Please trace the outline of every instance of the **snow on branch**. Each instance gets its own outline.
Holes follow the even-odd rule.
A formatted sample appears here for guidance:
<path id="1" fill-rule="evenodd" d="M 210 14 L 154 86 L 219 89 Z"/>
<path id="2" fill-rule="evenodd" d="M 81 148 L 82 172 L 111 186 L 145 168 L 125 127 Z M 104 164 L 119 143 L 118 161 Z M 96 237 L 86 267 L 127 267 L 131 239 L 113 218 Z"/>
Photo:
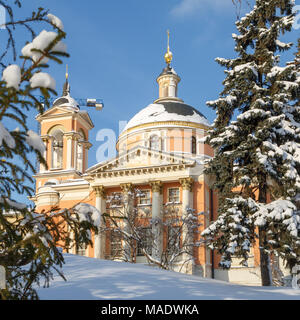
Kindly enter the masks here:
<path id="1" fill-rule="evenodd" d="M 40 136 L 35 132 L 31 130 L 29 130 L 28 132 L 27 130 L 27 135 L 26 140 L 27 144 L 31 146 L 34 149 L 38 151 L 42 154 L 46 149 L 46 148 Z"/>
<path id="2" fill-rule="evenodd" d="M 23 47 L 22 52 L 23 56 L 31 58 L 34 62 L 45 63 L 49 61 L 49 57 L 44 57 L 42 58 L 43 55 L 41 51 L 44 51 L 58 36 L 57 32 L 43 30 L 34 40 Z M 51 51 L 66 53 L 67 49 L 66 45 L 61 41 L 59 41 L 52 49 Z"/>
<path id="3" fill-rule="evenodd" d="M 10 208 L 11 209 L 20 210 L 24 210 L 27 206 L 26 204 L 17 202 L 10 199 L 6 197 L 2 197 L 1 195 L 0 199 L 0 203 L 3 204 L 7 204 Z"/>
<path id="4" fill-rule="evenodd" d="M 280 199 L 265 205 L 260 204 L 260 208 L 254 215 L 255 225 L 262 227 L 269 223 L 282 223 L 290 234 L 291 236 L 296 238 L 299 236 L 300 224 L 300 216 L 295 205 L 289 200 Z"/>
<path id="5" fill-rule="evenodd" d="M 3 125 L 0 121 L 0 147 L 2 146 L 3 142 L 5 142 L 9 148 L 15 148 L 15 141 L 14 139 L 11 135 Z"/>
<path id="6" fill-rule="evenodd" d="M 49 13 L 47 16 L 47 17 L 52 24 L 62 31 L 64 30 L 64 27 L 62 22 L 61 19 L 60 19 L 56 16 L 52 14 Z"/>
<path id="7" fill-rule="evenodd" d="M 89 204 L 85 203 L 78 203 L 73 209 L 74 212 L 78 214 L 80 222 L 84 221 L 91 222 L 96 227 L 98 227 L 100 224 L 101 215 L 100 211 L 93 206 Z"/>
<path id="8" fill-rule="evenodd" d="M 19 66 L 14 64 L 13 64 L 4 69 L 3 74 L 2 81 L 3 79 L 6 83 L 6 87 L 8 88 L 13 87 L 11 88 L 15 88 L 15 90 L 19 90 L 19 86 L 21 81 L 21 71 Z"/>
<path id="9" fill-rule="evenodd" d="M 41 72 L 37 73 L 36 73 L 31 77 L 30 82 L 30 84 L 32 88 L 40 88 L 40 87 L 44 88 L 48 88 L 54 90 L 55 90 L 56 86 L 56 82 L 55 81 L 49 74 Z"/>

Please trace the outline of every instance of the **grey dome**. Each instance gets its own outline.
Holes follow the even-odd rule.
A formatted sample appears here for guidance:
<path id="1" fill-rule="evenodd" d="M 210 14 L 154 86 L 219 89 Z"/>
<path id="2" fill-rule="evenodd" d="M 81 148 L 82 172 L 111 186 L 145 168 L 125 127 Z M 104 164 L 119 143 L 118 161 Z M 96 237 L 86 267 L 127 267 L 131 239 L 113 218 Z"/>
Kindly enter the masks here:
<path id="1" fill-rule="evenodd" d="M 62 97 L 57 98 L 53 103 L 53 107 L 57 106 L 61 107 L 65 107 L 74 109 L 76 111 L 80 110 L 79 109 L 79 105 L 76 100 L 71 97 L 70 94 L 70 86 L 68 82 L 68 80 L 67 79 L 63 87 L 63 92 Z"/>
<path id="2" fill-rule="evenodd" d="M 53 106 L 67 107 L 76 108 L 74 109 L 79 109 L 79 105 L 75 99 L 74 99 L 69 95 L 58 98 L 54 101 Z"/>
<path id="3" fill-rule="evenodd" d="M 185 116 L 191 116 L 195 113 L 202 117 L 204 117 L 206 120 L 206 117 L 196 109 L 193 107 L 184 103 L 169 101 L 162 101 L 158 103 L 164 105 L 166 112 L 170 114 L 175 114 Z"/>

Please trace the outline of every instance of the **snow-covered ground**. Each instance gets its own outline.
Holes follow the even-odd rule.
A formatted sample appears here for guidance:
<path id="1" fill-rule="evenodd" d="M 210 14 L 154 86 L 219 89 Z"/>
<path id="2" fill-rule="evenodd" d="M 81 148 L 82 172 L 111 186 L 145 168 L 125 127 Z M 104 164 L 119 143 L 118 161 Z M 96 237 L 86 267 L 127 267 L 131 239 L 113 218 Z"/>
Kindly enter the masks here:
<path id="1" fill-rule="evenodd" d="M 63 270 L 68 281 L 66 282 L 56 275 L 49 288 L 42 288 L 38 289 L 38 293 L 41 299 L 73 300 L 74 299 L 90 300 L 95 299 L 108 299 L 115 300 L 124 299 L 173 300 L 232 299 L 287 299 L 300 300 L 300 290 L 296 290 L 291 288 L 277 288 L 273 287 L 269 288 L 237 285 L 215 280 L 209 279 L 157 269 L 149 266 L 88 258 L 69 254 L 65 254 L 65 264 Z"/>

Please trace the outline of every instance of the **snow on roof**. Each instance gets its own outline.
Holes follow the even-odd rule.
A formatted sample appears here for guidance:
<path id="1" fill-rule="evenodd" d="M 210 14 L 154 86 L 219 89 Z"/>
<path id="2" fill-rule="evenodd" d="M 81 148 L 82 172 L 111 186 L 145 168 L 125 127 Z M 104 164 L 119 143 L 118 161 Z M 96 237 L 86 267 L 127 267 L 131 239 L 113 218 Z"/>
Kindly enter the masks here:
<path id="1" fill-rule="evenodd" d="M 53 102 L 53 106 L 57 106 L 62 107 L 74 109 L 77 111 L 79 110 L 79 105 L 76 100 L 69 95 L 69 93 L 66 95 L 58 98 Z"/>
<path id="2" fill-rule="evenodd" d="M 158 103 L 151 104 L 146 107 L 136 114 L 128 123 L 124 128 L 123 132 L 129 129 L 139 125 L 154 122 L 177 121 L 191 122 L 207 126 L 211 126 L 210 122 L 206 118 L 204 115 L 194 108 L 181 102 L 167 101 L 156 104 Z"/>

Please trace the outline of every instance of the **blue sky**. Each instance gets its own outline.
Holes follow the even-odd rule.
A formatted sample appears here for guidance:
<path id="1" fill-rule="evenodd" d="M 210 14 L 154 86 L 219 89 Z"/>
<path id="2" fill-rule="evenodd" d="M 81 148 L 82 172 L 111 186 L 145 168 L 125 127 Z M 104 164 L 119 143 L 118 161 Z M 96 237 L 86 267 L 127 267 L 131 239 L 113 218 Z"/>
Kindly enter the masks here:
<path id="1" fill-rule="evenodd" d="M 166 30 L 171 29 L 171 50 L 174 56 L 172 65 L 182 79 L 179 88 L 179 96 L 187 103 L 195 107 L 212 122 L 216 114 L 206 106 L 205 101 L 217 99 L 224 79 L 223 69 L 214 61 L 215 57 L 235 58 L 234 45 L 231 34 L 237 32 L 235 27 L 236 13 L 231 0 L 125 0 L 113 0 L 107 1 L 91 0 L 85 1 L 71 0 L 31 0 L 24 2 L 24 6 L 17 15 L 27 15 L 39 6 L 46 8 L 62 19 L 67 35 L 66 41 L 70 58 L 65 60 L 69 67 L 71 95 L 76 98 L 103 98 L 105 105 L 103 111 L 89 110 L 95 126 L 90 135 L 90 140 L 93 146 L 90 150 L 89 159 L 90 166 L 96 163 L 96 152 L 101 143 L 96 141 L 97 131 L 107 127 L 118 133 L 118 120 L 128 120 L 158 97 L 158 86 L 155 80 L 165 66 L 163 58 L 166 48 Z M 49 72 L 57 81 L 57 94 L 61 94 L 65 71 L 65 65 L 51 64 Z M 20 48 L 31 38 L 24 38 L 24 33 L 18 33 L 17 41 Z M 285 39 L 295 42 L 300 30 L 293 30 Z M 36 128 L 33 114 L 31 118 L 32 127 Z M 245 5 L 243 10 L 250 10 Z M 292 59 L 290 55 L 284 59 Z"/>

